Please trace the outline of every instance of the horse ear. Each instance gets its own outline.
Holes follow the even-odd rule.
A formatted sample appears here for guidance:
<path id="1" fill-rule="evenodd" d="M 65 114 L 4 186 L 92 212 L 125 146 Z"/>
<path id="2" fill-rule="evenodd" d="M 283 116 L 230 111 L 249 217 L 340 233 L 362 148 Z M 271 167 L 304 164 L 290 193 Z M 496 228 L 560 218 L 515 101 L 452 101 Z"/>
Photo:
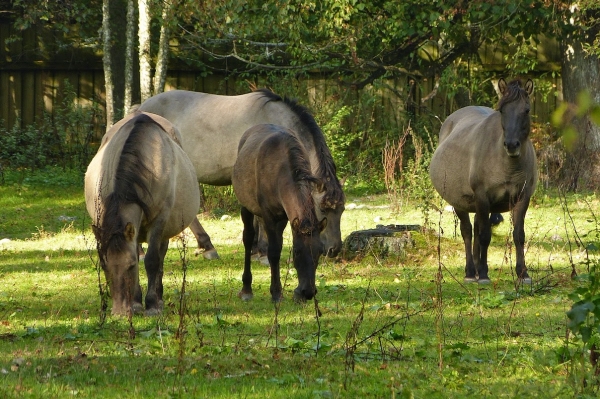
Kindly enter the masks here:
<path id="1" fill-rule="evenodd" d="M 327 219 L 325 216 L 319 223 L 319 231 L 321 232 L 326 228 L 327 224 Z"/>
<path id="2" fill-rule="evenodd" d="M 498 82 L 498 87 L 499 91 L 503 96 L 507 88 L 507 84 L 504 78 L 500 78 Z"/>
<path id="3" fill-rule="evenodd" d="M 529 96 L 531 96 L 533 93 L 534 89 L 534 85 L 532 80 L 530 79 L 528 79 L 525 85 L 525 89 Z"/>
<path id="4" fill-rule="evenodd" d="M 133 241 L 135 237 L 135 228 L 131 222 L 128 222 L 125 228 L 124 233 L 125 239 L 128 241 Z"/>
<path id="5" fill-rule="evenodd" d="M 319 179 L 315 182 L 311 183 L 313 188 L 319 193 L 326 191 L 325 184 L 324 184 L 322 179 Z"/>
<path id="6" fill-rule="evenodd" d="M 298 218 L 294 218 L 291 224 L 292 229 L 297 231 L 298 230 L 300 226 L 300 222 Z"/>

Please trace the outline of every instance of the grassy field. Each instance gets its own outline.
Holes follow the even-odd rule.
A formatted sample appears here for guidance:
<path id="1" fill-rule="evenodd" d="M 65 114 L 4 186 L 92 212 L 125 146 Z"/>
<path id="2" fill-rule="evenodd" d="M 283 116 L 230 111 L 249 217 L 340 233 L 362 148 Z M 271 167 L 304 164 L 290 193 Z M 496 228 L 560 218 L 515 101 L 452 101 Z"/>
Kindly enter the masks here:
<path id="1" fill-rule="evenodd" d="M 534 283 L 526 287 L 516 286 L 509 220 L 495 228 L 489 257 L 491 285 L 463 284 L 464 248 L 451 212 L 429 212 L 427 231 L 412 234 L 414 245 L 405 254 L 383 257 L 373 252 L 354 260 L 322 259 L 317 274 L 318 300 L 299 305 L 291 300 L 297 277 L 291 264 L 283 272 L 286 297 L 278 308 L 270 302 L 268 268 L 257 263 L 253 266 L 255 299 L 246 303 L 238 299 L 243 263 L 242 226 L 238 213 L 222 206 L 216 214 L 201 215 L 201 220 L 222 258 L 212 262 L 193 255 L 194 242 L 173 239 L 165 265 L 165 309 L 160 317 L 108 318 L 101 323 L 99 285 L 104 277 L 98 273 L 94 241 L 84 207 L 81 176 L 53 171 L 23 178 L 8 174 L 0 188 L 0 397 L 70 397 L 295 398 L 389 398 L 530 397 L 553 398 L 594 397 L 594 387 L 583 388 L 581 380 L 585 367 L 572 360 L 577 348 L 565 345 L 567 333 L 566 313 L 574 302 L 568 297 L 580 284 L 570 278 L 573 263 L 582 274 L 588 254 L 576 243 L 594 238 L 585 235 L 598 227 L 593 213 L 600 203 L 595 195 L 569 195 L 564 202 L 551 193 L 537 192 L 526 220 L 527 249 L 526 258 Z M 409 200 L 391 200 L 385 195 L 355 197 L 349 192 L 342 222 L 343 235 L 380 224 L 424 224 L 424 214 Z M 282 259 L 289 256 L 291 239 L 287 237 Z"/>

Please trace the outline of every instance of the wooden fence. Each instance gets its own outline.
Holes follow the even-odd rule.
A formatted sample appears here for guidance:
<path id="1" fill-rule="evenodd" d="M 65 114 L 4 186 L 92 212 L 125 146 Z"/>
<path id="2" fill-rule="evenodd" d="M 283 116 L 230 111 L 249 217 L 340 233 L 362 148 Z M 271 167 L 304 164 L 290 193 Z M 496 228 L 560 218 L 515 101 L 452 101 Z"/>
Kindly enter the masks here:
<path id="1" fill-rule="evenodd" d="M 9 128 L 19 121 L 22 126 L 34 123 L 45 114 L 52 115 L 58 104 L 63 104 L 66 80 L 77 95 L 77 104 L 85 107 L 94 102 L 104 108 L 104 79 L 101 58 L 96 54 L 90 55 L 90 51 L 73 52 L 55 57 L 39 57 L 38 38 L 45 33 L 35 28 L 20 32 L 13 32 L 10 23 L 0 20 L 0 104 L 0 122 Z M 443 120 L 456 106 L 440 93 L 421 105 L 421 99 L 433 90 L 434 79 L 421 79 L 415 92 L 410 91 L 409 77 L 387 82 L 384 88 L 374 89 L 383 111 L 384 117 L 399 118 L 399 114 L 405 107 L 405 99 L 409 97 L 417 104 L 424 106 L 428 112 Z M 169 69 L 166 90 L 175 89 L 183 89 L 222 94 L 241 94 L 239 87 L 233 79 L 215 75 L 204 77 L 197 71 Z M 559 101 L 559 96 L 551 95 L 544 99 L 538 93 L 533 102 L 532 113 L 537 122 L 546 122 Z M 310 102 L 309 106 L 325 100 L 330 87 L 337 84 L 328 80 L 314 78 L 304 82 Z M 558 94 L 562 92 L 560 78 L 554 77 L 544 78 L 544 84 L 552 86 Z M 5 41 L 11 34 L 20 34 L 22 39 L 5 45 Z M 489 59 L 498 59 L 497 50 L 483 49 L 491 53 Z M 97 134 L 102 135 L 105 125 L 100 121 L 97 127 Z"/>

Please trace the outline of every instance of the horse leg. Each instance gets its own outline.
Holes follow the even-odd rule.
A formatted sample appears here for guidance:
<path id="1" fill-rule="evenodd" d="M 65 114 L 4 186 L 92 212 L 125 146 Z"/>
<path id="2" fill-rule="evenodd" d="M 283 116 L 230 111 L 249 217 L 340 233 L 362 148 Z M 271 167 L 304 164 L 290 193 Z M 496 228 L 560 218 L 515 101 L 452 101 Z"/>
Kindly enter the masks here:
<path id="1" fill-rule="evenodd" d="M 512 210 L 512 216 L 514 225 L 513 234 L 513 240 L 515 245 L 516 255 L 516 273 L 519 281 L 525 284 L 531 284 L 532 280 L 528 274 L 525 263 L 524 250 L 525 239 L 524 222 L 525 217 L 529 204 L 530 198 L 524 198 L 517 202 Z"/>
<path id="2" fill-rule="evenodd" d="M 142 297 L 142 293 L 141 286 L 139 282 L 139 262 L 138 264 L 136 273 L 138 273 L 138 277 L 136 283 L 135 281 L 136 286 L 134 287 L 134 291 L 132 304 L 132 308 L 133 314 L 142 314 L 143 312 Z"/>
<path id="3" fill-rule="evenodd" d="M 157 315 L 162 311 L 163 303 L 163 285 L 162 283 L 164 258 L 168 248 L 168 239 L 160 241 L 158 237 L 150 239 L 148 250 L 145 261 L 145 266 L 148 279 L 148 288 L 145 301 L 146 306 L 145 315 L 150 316 Z"/>
<path id="4" fill-rule="evenodd" d="M 268 241 L 268 247 L 267 254 L 271 271 L 271 277 L 270 294 L 271 292 L 273 302 L 281 302 L 283 295 L 280 272 L 280 259 L 283 242 L 283 232 L 287 224 L 287 220 L 284 220 L 273 223 L 264 223 Z"/>
<path id="5" fill-rule="evenodd" d="M 474 222 L 474 233 L 475 237 L 474 244 L 474 253 L 475 263 L 478 273 L 478 283 L 483 284 L 487 284 L 491 282 L 488 275 L 488 267 L 487 258 L 488 250 L 491 240 L 491 225 L 488 210 L 481 212 L 478 210 L 475 215 Z"/>
<path id="6" fill-rule="evenodd" d="M 210 239 L 210 238 L 202 226 L 197 218 L 195 217 L 189 227 L 193 233 L 197 241 L 198 248 L 195 252 L 195 256 L 199 254 L 201 249 L 204 249 L 203 256 L 206 259 L 212 260 L 215 259 L 219 259 L 219 256 Z"/>
<path id="7" fill-rule="evenodd" d="M 268 266 L 268 259 L 267 255 L 268 247 L 268 240 L 266 236 L 264 225 L 264 221 L 259 217 L 255 216 L 254 219 L 255 236 L 253 244 L 253 258 L 263 264 Z"/>
<path id="8" fill-rule="evenodd" d="M 468 212 L 455 211 L 456 214 L 460 221 L 460 229 L 464 244 L 465 248 L 466 258 L 465 275 L 464 282 L 477 282 L 476 270 L 473 260 L 472 245 L 472 226 L 470 221 L 470 217 Z"/>
<path id="9" fill-rule="evenodd" d="M 245 252 L 244 265 L 244 269 L 242 278 L 243 284 L 242 290 L 238 293 L 238 297 L 245 301 L 251 300 L 253 298 L 252 285 L 251 260 L 252 252 L 252 245 L 254 240 L 255 232 L 253 221 L 254 221 L 254 216 L 247 208 L 241 207 L 241 217 L 244 225 L 243 232 L 243 241 Z"/>

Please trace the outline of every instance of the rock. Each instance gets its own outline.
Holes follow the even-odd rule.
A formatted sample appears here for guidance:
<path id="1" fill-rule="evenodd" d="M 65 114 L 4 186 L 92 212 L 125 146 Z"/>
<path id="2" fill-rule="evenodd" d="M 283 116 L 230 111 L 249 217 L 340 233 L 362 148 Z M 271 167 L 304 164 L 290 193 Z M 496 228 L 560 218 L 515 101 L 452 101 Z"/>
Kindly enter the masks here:
<path id="1" fill-rule="evenodd" d="M 414 247 L 415 243 L 411 236 L 411 232 L 417 231 L 421 231 L 421 226 L 417 225 L 378 225 L 375 229 L 360 230 L 352 232 L 344 241 L 342 252 L 342 257 L 347 260 L 351 260 L 359 256 L 364 256 L 370 254 L 380 257 L 386 257 L 392 255 L 405 256 L 407 247 Z"/>

